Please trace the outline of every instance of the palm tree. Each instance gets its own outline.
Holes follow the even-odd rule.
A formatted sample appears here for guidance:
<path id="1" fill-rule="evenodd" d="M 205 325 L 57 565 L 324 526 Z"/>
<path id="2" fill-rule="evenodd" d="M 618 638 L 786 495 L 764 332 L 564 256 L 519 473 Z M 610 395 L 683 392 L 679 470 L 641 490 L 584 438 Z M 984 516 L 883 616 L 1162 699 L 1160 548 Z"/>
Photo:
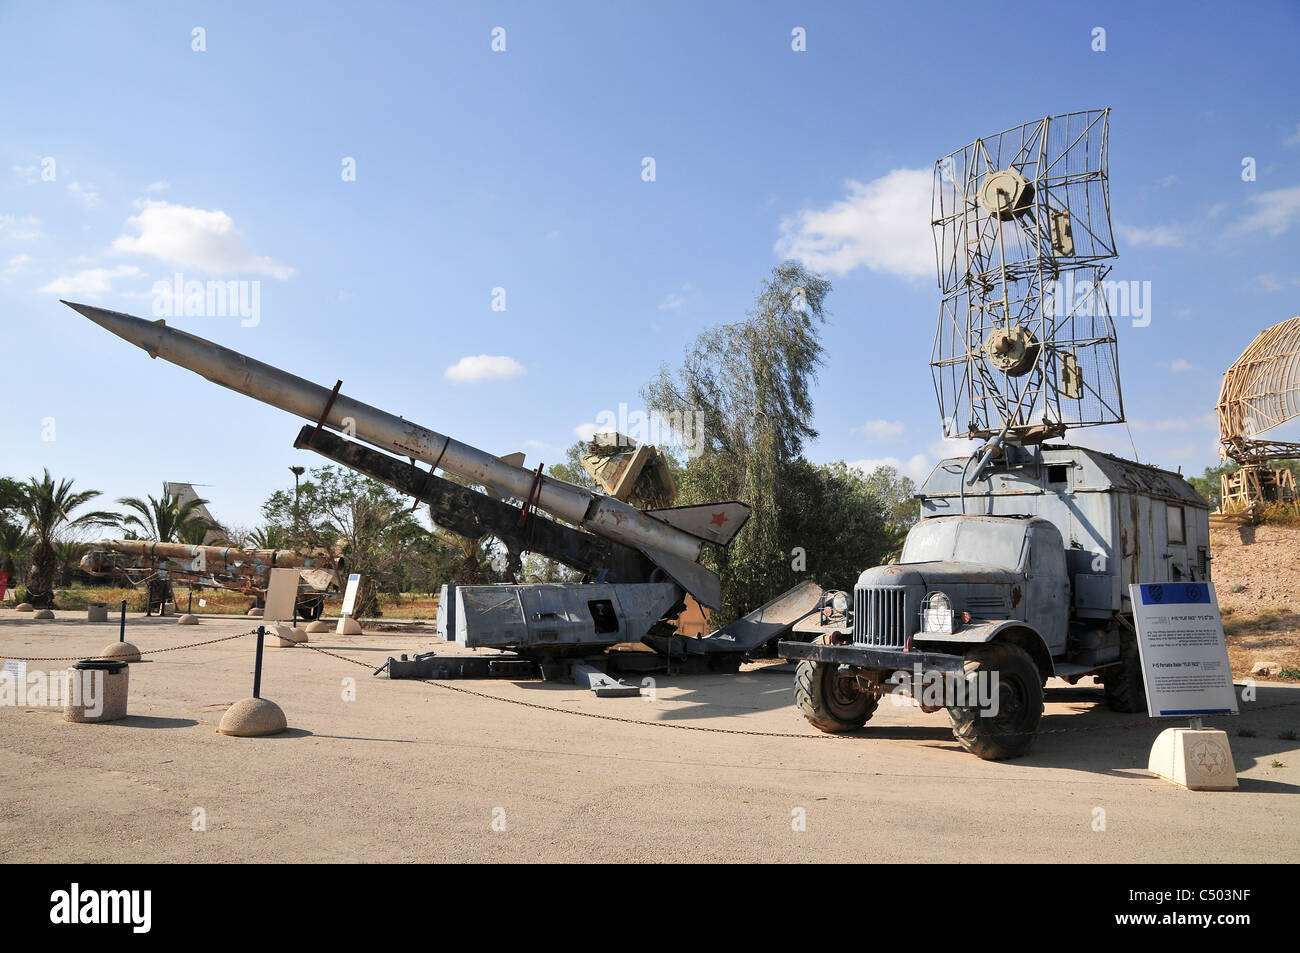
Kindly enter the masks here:
<path id="1" fill-rule="evenodd" d="M 287 549 L 289 542 L 288 535 L 283 528 L 272 524 L 257 528 L 250 533 L 247 542 L 253 549 Z"/>
<path id="2" fill-rule="evenodd" d="M 294 531 L 295 538 L 300 535 L 299 506 L 300 485 L 299 483 L 300 477 L 305 473 L 305 467 L 296 465 L 291 465 L 289 469 L 293 473 L 295 481 L 295 487 L 293 511 Z"/>
<path id="3" fill-rule="evenodd" d="M 120 498 L 117 502 L 132 511 L 121 522 L 123 527 L 137 527 L 144 538 L 164 542 L 194 542 L 196 534 L 199 544 L 208 530 L 216 528 L 196 512 L 209 501 L 196 498 L 183 502 L 170 494 L 164 485 L 162 496 L 157 499 L 149 495 L 144 500 L 134 497 Z"/>
<path id="4" fill-rule="evenodd" d="M 0 572 L 8 575 L 10 589 L 17 589 L 17 561 L 22 561 L 24 555 L 29 554 L 34 543 L 34 539 L 22 525 L 0 520 Z"/>
<path id="5" fill-rule="evenodd" d="M 54 548 L 57 556 L 59 567 L 60 585 L 66 587 L 69 583 L 69 575 L 79 567 L 81 558 L 90 548 L 88 544 L 76 541 L 55 541 Z"/>
<path id="6" fill-rule="evenodd" d="M 18 509 L 26 521 L 28 530 L 32 536 L 31 565 L 27 580 L 29 600 L 52 601 L 52 584 L 60 563 L 53 544 L 67 531 L 90 526 L 113 526 L 121 521 L 121 514 L 105 511 L 86 512 L 74 517 L 73 512 L 102 494 L 97 490 L 73 491 L 73 480 L 67 478 L 56 483 L 46 468 L 41 479 L 31 477 L 23 487 Z"/>

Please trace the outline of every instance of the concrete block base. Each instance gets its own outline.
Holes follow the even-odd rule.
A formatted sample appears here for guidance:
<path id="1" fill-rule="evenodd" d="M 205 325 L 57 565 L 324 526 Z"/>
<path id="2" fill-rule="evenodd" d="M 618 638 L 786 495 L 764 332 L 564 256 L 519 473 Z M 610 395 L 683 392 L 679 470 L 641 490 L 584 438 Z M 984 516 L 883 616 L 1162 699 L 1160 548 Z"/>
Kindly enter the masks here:
<path id="1" fill-rule="evenodd" d="M 1152 746 L 1148 767 L 1149 771 L 1188 790 L 1199 791 L 1225 791 L 1237 788 L 1237 779 L 1227 734 L 1220 730 L 1183 728 L 1170 728 L 1161 732 Z"/>
<path id="2" fill-rule="evenodd" d="M 358 635 L 363 634 L 362 626 L 351 616 L 346 616 L 339 619 L 336 629 L 336 634 L 345 635 Z"/>
<path id="3" fill-rule="evenodd" d="M 91 603 L 87 609 L 87 622 L 108 622 L 108 610 L 106 604 L 101 604 Z"/>
<path id="4" fill-rule="evenodd" d="M 256 737 L 277 734 L 287 729 L 287 719 L 281 708 L 269 699 L 249 697 L 238 701 L 223 714 L 217 730 L 222 734 L 239 737 Z"/>

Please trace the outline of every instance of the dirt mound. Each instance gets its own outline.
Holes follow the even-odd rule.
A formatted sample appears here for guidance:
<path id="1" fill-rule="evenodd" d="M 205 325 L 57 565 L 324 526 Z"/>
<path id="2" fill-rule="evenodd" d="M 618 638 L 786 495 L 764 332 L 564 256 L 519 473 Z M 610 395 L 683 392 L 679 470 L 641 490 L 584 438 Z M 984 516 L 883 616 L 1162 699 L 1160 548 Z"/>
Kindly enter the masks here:
<path id="1" fill-rule="evenodd" d="M 1267 665 L 1270 679 L 1300 676 L 1300 585 L 1300 526 L 1250 525 L 1211 528 L 1212 572 L 1228 638 L 1229 655 L 1236 677 L 1249 676 L 1258 665 Z"/>

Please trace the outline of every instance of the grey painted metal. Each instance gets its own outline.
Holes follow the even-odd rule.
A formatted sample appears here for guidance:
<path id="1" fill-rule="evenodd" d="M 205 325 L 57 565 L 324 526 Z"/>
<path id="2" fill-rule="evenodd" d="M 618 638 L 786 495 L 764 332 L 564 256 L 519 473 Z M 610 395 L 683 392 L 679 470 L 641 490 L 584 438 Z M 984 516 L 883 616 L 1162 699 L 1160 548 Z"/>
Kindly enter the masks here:
<path id="1" fill-rule="evenodd" d="M 856 666 L 878 671 L 909 670 L 919 664 L 923 671 L 961 672 L 965 659 L 960 655 L 931 652 L 908 652 L 851 645 L 828 645 L 787 641 L 778 644 L 779 656 L 790 659 L 808 659 L 819 662 Z"/>
<path id="2" fill-rule="evenodd" d="M 515 466 L 489 453 L 339 393 L 324 418 L 323 425 L 405 457 L 412 457 L 523 501 L 531 497 L 535 478 L 540 482 L 535 505 L 552 515 L 604 537 L 690 562 L 697 560 L 705 540 L 652 517 L 621 501 Z M 192 334 L 119 312 L 63 301 L 90 320 L 157 357 L 193 371 L 215 383 L 313 422 L 319 420 L 331 398 L 331 390 Z"/>
<path id="3" fill-rule="evenodd" d="M 972 490 L 960 486 L 964 457 L 940 462 L 917 493 L 923 517 L 966 514 L 1041 517 L 1056 526 L 1062 537 L 1068 573 L 1072 586 L 1074 615 L 1106 620 L 1116 613 L 1129 611 L 1128 584 L 1210 579 L 1209 534 L 1209 504 L 1178 474 L 1082 447 L 1048 445 L 1030 448 L 1007 447 L 1005 456 L 988 468 Z"/>
<path id="4" fill-rule="evenodd" d="M 570 674 L 577 686 L 589 689 L 598 697 L 638 697 L 640 693 L 640 686 L 627 684 L 620 679 L 616 679 L 588 664 L 575 661 L 570 668 Z"/>
<path id="5" fill-rule="evenodd" d="M 586 653 L 618 643 L 640 642 L 681 598 L 680 589 L 670 583 L 610 584 L 594 583 L 577 586 L 556 584 L 459 586 L 444 586 L 438 614 L 438 634 L 445 639 L 470 647 L 511 649 L 534 654 L 563 654 Z"/>

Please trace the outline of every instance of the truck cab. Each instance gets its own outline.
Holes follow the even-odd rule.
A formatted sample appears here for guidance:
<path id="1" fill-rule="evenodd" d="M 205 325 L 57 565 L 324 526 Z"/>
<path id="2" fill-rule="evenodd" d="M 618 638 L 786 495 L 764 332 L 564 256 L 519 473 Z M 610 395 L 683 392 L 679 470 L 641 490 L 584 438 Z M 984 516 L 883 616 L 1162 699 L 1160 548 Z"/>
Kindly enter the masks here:
<path id="1" fill-rule="evenodd" d="M 1043 710 L 1043 685 L 1054 675 L 1072 683 L 1089 674 L 1101 682 L 1110 708 L 1125 712 L 1145 711 L 1145 695 L 1126 585 L 1208 577 L 1208 505 L 1180 476 L 1081 447 L 1008 447 L 970 486 L 962 485 L 967 461 L 960 458 L 940 462 L 918 493 L 923 518 L 910 529 L 898 562 L 862 571 L 853 590 L 851 624 L 812 643 L 781 642 L 779 654 L 798 661 L 795 701 L 811 724 L 829 733 L 861 729 L 885 694 L 911 694 L 927 710 L 948 709 L 956 738 L 969 750 L 986 759 L 1013 758 L 1029 748 Z M 918 696 L 922 676 L 943 679 L 950 689 L 985 680 L 995 687 L 982 704 L 971 703 L 978 693 L 945 690 L 942 701 Z"/>

